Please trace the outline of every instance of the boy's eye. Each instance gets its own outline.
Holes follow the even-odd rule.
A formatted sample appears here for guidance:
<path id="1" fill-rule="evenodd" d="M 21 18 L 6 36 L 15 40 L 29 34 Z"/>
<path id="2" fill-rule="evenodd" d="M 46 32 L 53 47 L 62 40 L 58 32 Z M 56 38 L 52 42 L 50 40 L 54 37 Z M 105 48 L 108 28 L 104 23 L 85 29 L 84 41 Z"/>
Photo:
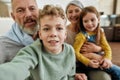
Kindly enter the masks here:
<path id="1" fill-rule="evenodd" d="M 48 28 L 43 28 L 44 31 L 48 31 L 50 29 Z"/>
<path id="2" fill-rule="evenodd" d="M 63 28 L 62 27 L 58 27 L 57 30 L 63 30 Z"/>
<path id="3" fill-rule="evenodd" d="M 95 19 L 91 19 L 92 22 L 96 20 Z"/>

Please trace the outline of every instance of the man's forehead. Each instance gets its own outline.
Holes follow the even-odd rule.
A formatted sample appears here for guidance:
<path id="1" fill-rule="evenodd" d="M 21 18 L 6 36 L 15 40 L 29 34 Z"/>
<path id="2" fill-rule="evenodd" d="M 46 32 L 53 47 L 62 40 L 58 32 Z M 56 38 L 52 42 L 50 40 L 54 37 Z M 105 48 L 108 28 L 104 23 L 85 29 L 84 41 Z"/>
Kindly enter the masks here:
<path id="1" fill-rule="evenodd" d="M 13 0 L 12 5 L 12 7 L 21 6 L 32 5 L 37 6 L 36 1 L 34 0 Z"/>

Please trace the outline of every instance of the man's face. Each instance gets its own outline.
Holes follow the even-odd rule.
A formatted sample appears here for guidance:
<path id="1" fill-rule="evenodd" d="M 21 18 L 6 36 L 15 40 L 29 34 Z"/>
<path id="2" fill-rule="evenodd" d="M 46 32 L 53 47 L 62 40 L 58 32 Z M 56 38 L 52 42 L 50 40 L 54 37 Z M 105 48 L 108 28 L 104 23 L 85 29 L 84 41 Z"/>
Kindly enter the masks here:
<path id="1" fill-rule="evenodd" d="M 39 34 L 40 38 L 42 41 L 44 45 L 46 50 L 49 52 L 57 54 L 57 53 L 61 52 L 62 48 L 62 43 L 63 45 L 65 38 L 66 40 L 66 30 L 65 25 L 66 27 L 65 22 L 65 20 L 60 17 L 56 16 L 44 16 L 40 21 L 40 29 Z"/>
<path id="2" fill-rule="evenodd" d="M 35 1 L 36 0 L 13 0 L 12 6 L 13 12 L 11 14 L 14 20 L 19 24 L 21 29 L 27 33 L 32 35 L 33 34 L 35 33 L 38 28 L 37 27 L 37 23 L 38 17 L 39 13 L 38 15 L 39 11 L 37 5 Z"/>

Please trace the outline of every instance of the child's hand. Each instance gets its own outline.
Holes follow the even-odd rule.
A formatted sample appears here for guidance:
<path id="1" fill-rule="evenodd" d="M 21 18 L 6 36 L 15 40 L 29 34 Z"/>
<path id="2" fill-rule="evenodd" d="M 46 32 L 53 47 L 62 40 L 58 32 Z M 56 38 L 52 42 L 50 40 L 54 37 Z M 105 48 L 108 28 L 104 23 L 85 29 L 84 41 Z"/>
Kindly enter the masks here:
<path id="1" fill-rule="evenodd" d="M 99 66 L 99 61 L 97 60 L 90 60 L 89 64 L 87 65 L 90 67 L 95 68 L 99 68 L 100 64 Z"/>
<path id="2" fill-rule="evenodd" d="M 75 76 L 75 80 L 87 80 L 87 76 L 85 74 L 81 73 L 76 73 Z"/>
<path id="3" fill-rule="evenodd" d="M 107 69 L 111 67 L 112 65 L 112 64 L 111 60 L 104 58 L 106 59 L 104 59 L 100 62 L 101 66 L 100 67 L 104 69 Z"/>
<path id="4" fill-rule="evenodd" d="M 94 53 L 83 53 L 82 55 L 90 59 L 91 60 L 96 60 L 101 61 L 103 57 L 101 55 Z"/>
<path id="5" fill-rule="evenodd" d="M 98 46 L 93 43 L 89 42 L 87 42 L 84 44 L 83 45 L 80 50 L 80 52 L 85 52 L 89 53 L 93 52 L 97 52 L 101 51 L 101 47 Z"/>

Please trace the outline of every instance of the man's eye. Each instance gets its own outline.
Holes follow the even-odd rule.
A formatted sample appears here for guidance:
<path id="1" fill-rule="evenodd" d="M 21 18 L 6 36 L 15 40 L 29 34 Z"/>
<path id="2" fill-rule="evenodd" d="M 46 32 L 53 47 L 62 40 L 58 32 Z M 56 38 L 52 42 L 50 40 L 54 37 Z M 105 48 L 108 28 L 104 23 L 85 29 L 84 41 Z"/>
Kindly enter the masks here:
<path id="1" fill-rule="evenodd" d="M 20 13 L 24 12 L 24 10 L 20 9 L 19 9 L 15 12 Z"/>
<path id="2" fill-rule="evenodd" d="M 33 11 L 37 9 L 35 7 L 31 7 L 30 10 Z"/>

